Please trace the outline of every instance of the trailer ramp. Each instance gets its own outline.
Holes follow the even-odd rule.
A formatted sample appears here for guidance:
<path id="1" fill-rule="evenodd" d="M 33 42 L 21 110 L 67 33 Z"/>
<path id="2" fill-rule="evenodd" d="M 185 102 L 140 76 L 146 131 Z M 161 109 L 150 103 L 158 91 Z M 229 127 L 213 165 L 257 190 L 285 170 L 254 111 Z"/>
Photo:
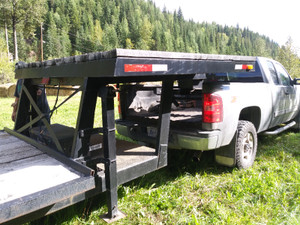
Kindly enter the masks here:
<path id="1" fill-rule="evenodd" d="M 55 203 L 95 188 L 95 179 L 92 175 L 91 171 L 82 169 L 74 168 L 71 163 L 68 165 L 52 157 L 28 143 L 3 131 L 0 131 L 0 220 L 0 224 L 9 222 L 13 224 L 17 223 L 17 219 L 23 216 L 55 204 Z"/>

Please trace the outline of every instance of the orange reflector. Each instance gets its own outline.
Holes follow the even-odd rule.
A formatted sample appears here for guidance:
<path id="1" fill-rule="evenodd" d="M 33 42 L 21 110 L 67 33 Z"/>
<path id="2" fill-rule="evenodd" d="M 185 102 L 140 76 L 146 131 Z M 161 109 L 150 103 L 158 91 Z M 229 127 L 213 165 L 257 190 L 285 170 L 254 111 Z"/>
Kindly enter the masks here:
<path id="1" fill-rule="evenodd" d="M 247 70 L 252 70 L 253 69 L 253 65 L 247 65 Z"/>

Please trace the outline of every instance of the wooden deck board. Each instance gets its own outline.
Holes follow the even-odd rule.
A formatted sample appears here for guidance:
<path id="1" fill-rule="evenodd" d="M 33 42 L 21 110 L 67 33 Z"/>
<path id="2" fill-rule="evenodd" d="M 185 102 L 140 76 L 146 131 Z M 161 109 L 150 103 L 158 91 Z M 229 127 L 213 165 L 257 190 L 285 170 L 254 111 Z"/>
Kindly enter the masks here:
<path id="1" fill-rule="evenodd" d="M 0 136 L 0 141 L 1 139 L 0 145 L 0 149 L 6 148 L 7 147 L 4 145 L 12 144 L 16 145 L 14 144 L 18 143 L 20 144 L 20 142 L 23 142 L 15 137 Z"/>
<path id="2" fill-rule="evenodd" d="M 49 157 L 45 154 L 41 154 L 33 157 L 29 157 L 24 159 L 21 159 L 9 162 L 10 163 L 4 163 L 0 165 L 0 176 L 3 174 L 19 169 L 19 170 L 27 167 L 31 165 L 32 165 L 33 161 L 34 163 L 38 163 L 42 161 L 43 161 Z"/>
<path id="3" fill-rule="evenodd" d="M 13 162 L 19 160 L 29 158 L 33 158 L 31 157 L 43 154 L 42 152 L 36 149 L 29 146 L 27 146 L 23 148 L 12 149 L 7 151 L 3 151 L 5 152 L 1 153 L 0 162 L 0 166 L 1 168 L 1 164 Z"/>
<path id="4" fill-rule="evenodd" d="M 4 130 L 1 130 L 0 132 L 0 136 L 10 136 L 8 133 L 4 132 Z"/>
<path id="5" fill-rule="evenodd" d="M 79 178 L 81 174 L 70 168 L 25 142 L 17 138 L 0 131 L 0 204 L 19 198 L 65 183 L 73 180 Z M 6 141 L 10 139 L 10 143 Z"/>
<path id="6" fill-rule="evenodd" d="M 117 170 L 119 170 L 124 169 L 128 167 L 131 167 L 137 164 L 141 164 L 143 161 L 147 161 L 149 160 L 157 157 L 155 154 L 155 149 L 130 143 L 128 147 L 128 141 L 127 144 L 127 148 L 121 147 L 120 146 L 117 150 Z M 119 144 L 123 147 L 124 145 Z"/>
<path id="7" fill-rule="evenodd" d="M 116 156 L 117 162 L 117 171 L 122 170 L 128 167 L 133 166 L 137 164 L 141 164 L 143 162 L 147 161 L 156 157 L 155 154 L 155 149 L 144 146 L 141 146 L 137 144 L 125 141 L 119 140 L 118 139 L 116 143 L 117 153 L 117 158 Z M 100 169 L 104 170 L 104 164 L 99 164 L 96 166 Z"/>

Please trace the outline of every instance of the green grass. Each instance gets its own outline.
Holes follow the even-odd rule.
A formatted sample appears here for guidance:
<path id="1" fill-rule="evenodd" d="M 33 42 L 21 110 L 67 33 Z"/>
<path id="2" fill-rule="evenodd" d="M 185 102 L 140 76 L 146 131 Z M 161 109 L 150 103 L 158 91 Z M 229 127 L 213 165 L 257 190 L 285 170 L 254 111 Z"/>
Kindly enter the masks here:
<path id="1" fill-rule="evenodd" d="M 271 137 L 259 137 L 257 158 L 253 167 L 247 170 L 232 169 L 216 165 L 213 160 L 213 152 L 205 152 L 202 157 L 200 163 L 191 160 L 192 153 L 188 151 L 169 151 L 169 165 L 160 170 L 144 176 L 119 187 L 118 191 L 119 197 L 119 209 L 125 213 L 127 217 L 113 224 L 300 224 L 300 134 L 287 132 L 280 135 Z M 105 193 L 38 220 L 29 224 L 106 224 L 98 217 L 106 212 L 105 199 Z M 79 95 L 72 100 L 70 105 L 54 114 L 52 122 L 61 122 L 66 119 L 65 125 L 73 125 L 75 120 L 77 109 L 73 106 L 79 102 Z M 8 121 L 10 117 L 10 105 L 13 100 L 1 98 L 0 129 L 4 126 L 12 127 L 12 123 Z M 49 102 L 53 105 L 55 97 L 50 97 Z M 100 117 L 96 121 L 101 121 Z"/>
<path id="2" fill-rule="evenodd" d="M 51 123 L 62 123 L 68 126 L 73 126 L 73 128 L 76 124 L 77 113 L 80 100 L 80 96 L 76 95 L 74 98 L 70 99 L 69 103 L 62 106 L 59 110 L 55 111 L 52 118 L 51 119 Z M 0 98 L 1 110 L 0 115 L 1 113 L 0 120 L 0 130 L 4 128 L 4 127 L 13 128 L 13 124 L 14 124 L 11 119 L 12 108 L 9 106 L 14 102 L 14 98 Z M 51 110 L 55 102 L 56 98 L 56 97 L 52 96 L 48 97 L 48 99 Z M 66 97 L 60 97 L 59 100 L 58 105 L 62 100 Z"/>
<path id="3" fill-rule="evenodd" d="M 58 123 L 63 124 L 67 126 L 75 127 L 77 118 L 78 110 L 80 102 L 80 97 L 82 96 L 78 92 L 74 97 L 70 99 L 57 110 L 53 114 L 51 118 L 51 124 Z M 5 127 L 12 128 L 14 124 L 11 119 L 12 107 L 10 107 L 14 100 L 13 98 L 0 98 L 1 110 L 0 115 L 0 131 Z M 94 126 L 98 127 L 102 126 L 101 111 L 101 103 L 100 98 L 97 102 Z M 48 102 L 51 110 L 54 105 L 56 100 L 56 96 L 48 96 Z M 60 95 L 57 105 L 59 105 L 63 100 L 68 97 L 61 97 Z M 118 118 L 118 114 L 116 109 L 115 117 Z"/>

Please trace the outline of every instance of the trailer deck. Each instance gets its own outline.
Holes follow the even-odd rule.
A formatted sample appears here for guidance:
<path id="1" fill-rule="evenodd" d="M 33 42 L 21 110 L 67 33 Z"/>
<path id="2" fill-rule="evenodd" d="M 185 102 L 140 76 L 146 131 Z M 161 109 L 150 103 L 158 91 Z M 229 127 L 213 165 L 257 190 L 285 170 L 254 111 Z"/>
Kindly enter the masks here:
<path id="1" fill-rule="evenodd" d="M 180 53 L 116 49 L 108 52 L 102 52 L 32 63 L 17 63 L 16 68 L 16 78 L 23 79 L 22 87 L 14 130 L 6 128 L 0 135 L 0 223 L 17 224 L 26 222 L 49 214 L 102 192 L 106 191 L 108 212 L 106 219 L 110 222 L 122 217 L 117 205 L 118 200 L 117 189 L 119 185 L 156 170 L 167 165 L 167 156 L 171 109 L 173 84 L 175 80 L 181 80 L 197 78 L 205 79 L 205 73 L 230 72 L 242 69 L 241 64 L 255 65 L 255 57 L 230 56 Z M 114 99 L 119 89 L 112 86 L 125 82 L 140 82 L 143 81 L 162 81 L 162 87 L 160 93 L 160 104 L 156 128 L 155 149 L 115 139 Z M 61 132 L 56 131 L 57 126 L 48 123 L 45 117 L 36 104 L 36 85 L 58 86 L 58 91 L 61 85 L 79 85 L 78 91 L 82 92 L 80 101 L 76 127 L 72 128 L 63 127 Z M 94 127 L 94 120 L 97 98 L 101 98 L 103 127 Z M 47 145 L 34 137 L 35 133 L 33 127 L 39 120 L 43 123 L 43 132 L 37 134 L 43 138 L 47 138 Z M 58 110 L 60 104 L 51 110 Z M 70 95 L 63 104 L 74 95 Z M 96 143 L 92 140 L 96 135 Z"/>
<path id="2" fill-rule="evenodd" d="M 49 156 L 31 145 L 17 138 L 6 133 L 0 133 L 0 153 L 2 157 L 0 159 L 0 204 L 6 202 L 40 191 L 77 179 L 81 176 L 78 172 Z M 30 173 L 29 177 L 25 176 Z"/>
<path id="3" fill-rule="evenodd" d="M 95 188 L 94 178 L 91 170 L 87 168 L 81 171 L 48 155 L 47 153 L 40 150 L 28 143 L 1 130 L 0 135 L 0 217 L 0 224 L 8 221 L 53 204 L 59 200 L 71 197 L 72 196 Z"/>
<path id="4" fill-rule="evenodd" d="M 26 142 L 3 131 L 0 132 L 0 223 L 14 224 L 26 220 L 27 214 L 38 211 L 46 215 L 86 198 L 86 194 L 89 190 L 89 197 L 107 190 L 105 180 L 105 169 L 104 164 L 97 164 L 97 174 L 94 175 L 94 171 L 87 169 L 85 173 L 69 166 L 60 159 L 56 159 L 45 152 Z M 157 169 L 158 158 L 155 154 L 155 149 L 125 141 L 117 140 L 116 145 L 117 149 L 116 156 L 118 186 Z M 96 188 L 96 183 L 98 184 L 97 191 L 91 191 Z M 99 153 L 103 158 L 103 150 Z M 23 212 L 25 217 L 22 217 Z M 59 192 L 66 192 L 64 194 Z"/>

